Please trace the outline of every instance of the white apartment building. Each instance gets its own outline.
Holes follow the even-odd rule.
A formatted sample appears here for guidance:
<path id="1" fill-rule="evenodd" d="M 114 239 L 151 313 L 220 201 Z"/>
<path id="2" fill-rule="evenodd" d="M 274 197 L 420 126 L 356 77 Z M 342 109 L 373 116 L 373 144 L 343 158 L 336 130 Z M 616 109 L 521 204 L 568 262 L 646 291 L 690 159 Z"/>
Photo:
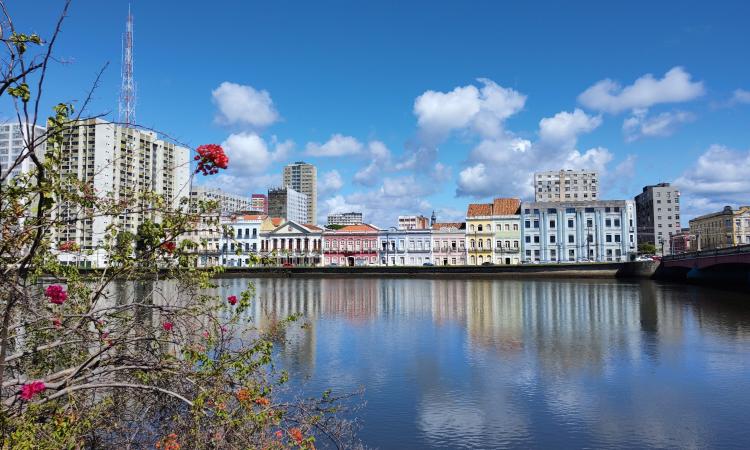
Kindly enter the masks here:
<path id="1" fill-rule="evenodd" d="M 598 200 L 599 196 L 599 186 L 598 173 L 590 170 L 569 170 L 549 171 L 535 173 L 534 180 L 535 201 L 540 202 L 558 202 Z"/>
<path id="2" fill-rule="evenodd" d="M 63 263 L 100 267 L 107 266 L 107 256 L 102 247 L 107 229 L 112 223 L 117 223 L 121 230 L 136 233 L 139 225 L 147 219 L 159 221 L 159 214 L 143 201 L 135 202 L 133 197 L 144 192 L 151 192 L 163 196 L 172 206 L 178 206 L 181 200 L 189 195 L 191 170 L 189 149 L 158 139 L 157 133 L 113 124 L 100 119 L 88 119 L 69 129 L 64 136 L 61 167 L 62 175 L 74 177 L 91 185 L 98 197 L 111 195 L 114 200 L 130 201 L 130 208 L 117 217 L 93 215 L 78 205 L 67 203 L 58 204 L 55 217 L 67 224 L 57 228 L 55 238 L 58 244 L 65 242 L 75 242 L 82 249 L 78 254 L 62 253 L 58 256 Z"/>
<path id="3" fill-rule="evenodd" d="M 340 225 L 344 226 L 351 225 L 355 225 L 363 223 L 363 214 L 360 212 L 349 212 L 345 213 L 339 213 L 329 214 L 327 217 L 327 225 Z"/>
<path id="4" fill-rule="evenodd" d="M 317 168 L 313 165 L 300 160 L 291 164 L 285 166 L 283 174 L 283 186 L 291 187 L 297 192 L 306 195 L 306 220 L 298 223 L 315 223 L 317 220 Z M 287 218 L 290 220 L 297 220 L 292 218 Z"/>
<path id="5" fill-rule="evenodd" d="M 404 216 L 398 216 L 398 229 L 404 230 L 421 229 L 429 229 L 431 224 L 430 223 L 430 219 L 424 216 L 420 215 L 406 215 Z"/>
<path id="6" fill-rule="evenodd" d="M 637 252 L 637 235 L 635 203 L 631 200 L 614 200 L 610 201 L 568 202 L 525 202 L 521 204 L 522 246 L 522 257 L 524 262 L 561 262 L 594 261 L 600 262 L 617 261 L 626 261 Z"/>
<path id="7" fill-rule="evenodd" d="M 214 200 L 219 202 L 221 215 L 229 215 L 238 212 L 250 211 L 254 210 L 253 202 L 250 197 L 240 195 L 227 192 L 220 189 L 203 186 L 193 186 L 190 192 L 191 204 L 193 204 L 193 200 L 198 201 Z"/>
<path id="8" fill-rule="evenodd" d="M 423 229 L 410 229 L 384 230 L 379 233 L 379 256 L 380 264 L 386 266 L 420 266 L 426 263 L 432 263 L 432 235 L 430 227 Z"/>
<path id="9" fill-rule="evenodd" d="M 31 168 L 32 162 L 29 158 L 25 158 L 21 163 L 16 166 L 15 163 L 17 159 L 27 148 L 24 137 L 27 133 L 27 126 L 24 124 L 12 123 L 10 124 L 0 125 L 0 177 L 6 182 L 15 177 L 21 173 L 27 173 Z M 34 126 L 34 137 L 38 142 L 41 136 L 42 138 L 47 130 L 44 127 Z M 43 156 L 45 151 L 46 145 L 42 143 L 35 149 L 35 153 L 39 156 Z"/>

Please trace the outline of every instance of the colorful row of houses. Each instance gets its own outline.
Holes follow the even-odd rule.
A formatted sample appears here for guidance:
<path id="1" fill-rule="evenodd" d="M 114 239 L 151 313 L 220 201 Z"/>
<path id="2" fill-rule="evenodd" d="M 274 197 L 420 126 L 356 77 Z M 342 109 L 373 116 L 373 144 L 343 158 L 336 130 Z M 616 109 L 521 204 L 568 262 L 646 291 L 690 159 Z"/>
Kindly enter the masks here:
<path id="1" fill-rule="evenodd" d="M 380 228 L 370 224 L 347 225 L 339 229 L 324 229 L 314 225 L 260 215 L 238 215 L 222 218 L 221 224 L 226 233 L 218 233 L 218 228 L 200 237 L 204 242 L 199 259 L 199 265 L 222 265 L 230 267 L 245 267 L 257 265 L 330 266 L 344 266 L 499 265 L 512 265 L 526 263 L 604 261 L 624 261 L 633 257 L 638 249 L 635 222 L 635 207 L 633 201 L 522 202 L 512 198 L 499 198 L 490 203 L 477 203 L 468 205 L 465 222 L 438 222 L 434 216 L 430 219 L 419 216 L 419 220 L 399 220 L 400 227 Z"/>

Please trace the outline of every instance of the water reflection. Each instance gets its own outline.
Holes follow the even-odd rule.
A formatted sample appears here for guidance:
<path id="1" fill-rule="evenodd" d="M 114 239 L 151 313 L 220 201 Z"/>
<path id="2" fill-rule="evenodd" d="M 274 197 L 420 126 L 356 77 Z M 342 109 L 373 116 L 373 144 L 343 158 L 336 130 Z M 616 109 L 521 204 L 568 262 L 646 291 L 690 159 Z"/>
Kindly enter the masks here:
<path id="1" fill-rule="evenodd" d="M 329 387 L 350 391 L 362 385 L 367 389 L 363 436 L 368 445 L 384 448 L 469 447 L 749 447 L 750 439 L 744 416 L 750 401 L 750 297 L 745 294 L 650 282 L 580 281 L 309 279 L 254 279 L 257 300 L 249 314 L 258 325 L 297 312 L 309 319 L 310 327 L 291 334 L 280 354 L 281 364 L 306 380 L 303 387 L 316 392 Z M 224 279 L 220 294 L 237 293 L 249 283 L 247 279 Z"/>

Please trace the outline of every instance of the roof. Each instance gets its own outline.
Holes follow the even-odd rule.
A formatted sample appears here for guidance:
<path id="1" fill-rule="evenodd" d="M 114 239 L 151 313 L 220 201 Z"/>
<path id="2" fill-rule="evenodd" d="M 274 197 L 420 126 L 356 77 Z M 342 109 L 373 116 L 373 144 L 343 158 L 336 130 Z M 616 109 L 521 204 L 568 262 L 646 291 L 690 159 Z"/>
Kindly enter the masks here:
<path id="1" fill-rule="evenodd" d="M 239 220 L 261 220 L 265 219 L 268 215 L 256 214 L 240 214 L 242 215 L 237 215 L 232 217 L 233 222 L 234 221 Z"/>
<path id="2" fill-rule="evenodd" d="M 322 231 L 322 228 L 319 227 L 313 224 L 303 224 L 303 226 L 313 231 Z"/>
<path id="3" fill-rule="evenodd" d="M 492 204 L 468 204 L 467 217 L 484 216 L 488 216 L 492 215 Z"/>
<path id="4" fill-rule="evenodd" d="M 469 204 L 467 212 L 467 217 L 487 216 L 498 215 L 513 215 L 518 214 L 521 204 L 520 199 L 514 198 L 495 198 L 493 203 L 477 203 Z"/>
<path id="5" fill-rule="evenodd" d="M 456 229 L 461 230 L 465 229 L 466 225 L 465 222 L 456 222 L 452 223 L 434 223 L 432 227 L 433 230 L 452 229 Z"/>
<path id="6" fill-rule="evenodd" d="M 340 233 L 363 232 L 377 232 L 380 230 L 372 225 L 368 224 L 357 224 L 355 225 L 349 225 L 344 227 L 337 230 L 327 230 L 327 232 Z"/>
<path id="7" fill-rule="evenodd" d="M 269 217 L 269 219 L 274 226 L 278 226 L 282 224 L 284 222 L 284 218 L 278 217 Z"/>
<path id="8" fill-rule="evenodd" d="M 518 213 L 520 208 L 520 199 L 514 198 L 495 198 L 493 204 L 493 215 L 513 215 Z"/>

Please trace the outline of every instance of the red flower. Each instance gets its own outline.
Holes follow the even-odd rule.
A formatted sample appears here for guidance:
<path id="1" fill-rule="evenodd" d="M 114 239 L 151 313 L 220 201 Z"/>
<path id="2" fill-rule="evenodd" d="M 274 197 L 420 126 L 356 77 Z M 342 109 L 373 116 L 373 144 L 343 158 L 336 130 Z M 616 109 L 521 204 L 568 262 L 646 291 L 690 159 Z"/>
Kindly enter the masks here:
<path id="1" fill-rule="evenodd" d="M 21 399 L 28 401 L 32 399 L 34 395 L 43 392 L 46 388 L 44 382 L 40 381 L 36 381 L 29 383 L 22 386 L 20 395 Z"/>
<path id="2" fill-rule="evenodd" d="M 52 322 L 54 327 L 57 328 L 61 328 L 62 324 L 61 319 L 56 317 L 57 318 L 54 318 Z"/>
<path id="3" fill-rule="evenodd" d="M 302 431 L 298 428 L 293 428 L 289 430 L 289 432 L 290 436 L 299 444 L 302 442 L 303 438 Z"/>
<path id="4" fill-rule="evenodd" d="M 235 305 L 237 302 L 237 297 L 234 295 L 230 295 L 232 296 L 227 297 L 228 302 L 232 305 Z"/>
<path id="5" fill-rule="evenodd" d="M 167 321 L 163 323 L 163 329 L 166 331 L 171 331 L 173 327 L 173 325 L 171 322 Z"/>
<path id="6" fill-rule="evenodd" d="M 198 162 L 195 173 L 202 173 L 204 176 L 218 173 L 219 169 L 227 169 L 229 160 L 221 146 L 214 144 L 207 144 L 199 146 L 196 150 L 197 154 L 193 159 Z"/>
<path id="7" fill-rule="evenodd" d="M 254 400 L 254 402 L 258 405 L 264 406 L 268 406 L 270 403 L 270 401 L 266 398 L 264 397 L 260 397 Z"/>
<path id="8" fill-rule="evenodd" d="M 63 304 L 67 299 L 68 295 L 66 291 L 59 285 L 51 285 L 47 287 L 45 292 L 45 296 L 49 298 L 51 303 L 59 305 Z"/>
<path id="9" fill-rule="evenodd" d="M 73 241 L 68 241 L 61 243 L 57 248 L 61 251 L 74 251 L 78 250 L 78 245 Z"/>
<path id="10" fill-rule="evenodd" d="M 281 439 L 283 436 L 283 432 L 281 430 L 277 430 L 275 433 L 275 437 L 278 439 Z"/>
<path id="11" fill-rule="evenodd" d="M 166 252 L 171 254 L 175 251 L 176 247 L 176 246 L 175 242 L 171 241 L 162 244 L 161 246 Z"/>

